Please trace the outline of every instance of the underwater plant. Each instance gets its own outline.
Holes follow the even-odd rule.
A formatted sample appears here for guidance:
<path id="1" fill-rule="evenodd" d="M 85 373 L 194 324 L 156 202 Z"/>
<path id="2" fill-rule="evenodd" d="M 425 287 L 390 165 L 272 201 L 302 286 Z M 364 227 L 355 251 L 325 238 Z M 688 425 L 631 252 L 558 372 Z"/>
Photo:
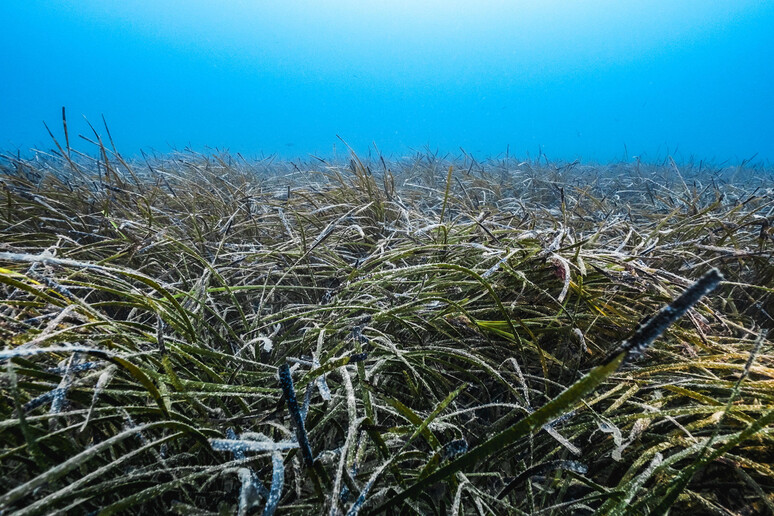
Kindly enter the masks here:
<path id="1" fill-rule="evenodd" d="M 663 513 L 762 514 L 774 512 L 774 399 L 771 330 L 774 312 L 774 192 L 771 171 L 751 166 L 720 169 L 674 163 L 586 165 L 421 154 L 402 160 L 297 163 L 186 153 L 130 161 L 98 140 L 96 158 L 65 147 L 27 159 L 6 155 L 2 161 L 0 220 L 0 414 L 0 511 L 14 513 L 345 514 L 416 512 L 426 514 L 642 514 Z"/>

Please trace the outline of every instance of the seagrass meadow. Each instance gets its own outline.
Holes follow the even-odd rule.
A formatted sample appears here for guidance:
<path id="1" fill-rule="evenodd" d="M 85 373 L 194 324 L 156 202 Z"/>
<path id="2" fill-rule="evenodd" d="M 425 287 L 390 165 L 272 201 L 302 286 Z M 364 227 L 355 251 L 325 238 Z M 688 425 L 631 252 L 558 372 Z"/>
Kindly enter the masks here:
<path id="1" fill-rule="evenodd" d="M 505 158 L 478 162 L 466 153 L 452 159 L 425 152 L 407 159 L 288 162 L 186 152 L 131 161 L 98 142 L 94 158 L 65 146 L 28 158 L 5 155 L 0 164 L 0 462 L 2 514 L 491 514 L 774 514 L 774 350 L 766 331 L 774 326 L 774 182 L 770 169 L 745 163 L 734 167 L 674 162 L 591 165 Z"/>

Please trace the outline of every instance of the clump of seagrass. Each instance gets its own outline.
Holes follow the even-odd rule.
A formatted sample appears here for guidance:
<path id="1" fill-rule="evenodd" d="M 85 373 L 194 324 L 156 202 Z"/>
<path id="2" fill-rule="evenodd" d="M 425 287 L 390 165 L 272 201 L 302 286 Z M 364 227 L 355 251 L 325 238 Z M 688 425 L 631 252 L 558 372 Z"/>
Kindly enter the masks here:
<path id="1" fill-rule="evenodd" d="M 625 361 L 635 360 L 661 335 L 666 331 L 668 327 L 681 317 L 705 296 L 719 285 L 723 278 L 719 270 L 715 268 L 706 273 L 682 293 L 679 297 L 659 311 L 636 329 L 633 335 L 621 344 L 620 350 L 625 352 Z M 614 351 L 613 354 L 620 353 L 620 351 Z"/>
<path id="2" fill-rule="evenodd" d="M 722 279 L 720 272 L 715 268 L 706 273 L 670 304 L 665 306 L 647 322 L 636 330 L 633 336 L 622 343 L 620 349 L 551 401 L 508 429 L 498 434 L 431 474 L 423 478 L 386 502 L 374 512 L 385 510 L 411 497 L 418 495 L 435 483 L 488 458 L 493 454 L 498 453 L 515 443 L 519 439 L 527 437 L 534 431 L 542 428 L 571 411 L 577 403 L 581 401 L 608 377 L 627 361 L 635 359 L 673 323 L 706 295 L 717 287 Z M 533 467 L 532 474 L 544 469 L 550 470 L 559 468 L 564 470 L 585 472 L 586 466 L 574 461 L 543 463 L 538 467 Z M 525 471 L 508 484 L 497 496 L 501 499 L 524 479 Z"/>
<path id="3" fill-rule="evenodd" d="M 9 155 L 0 160 L 0 470 L 0 509 L 9 513 L 350 514 L 379 512 L 530 514 L 773 513 L 774 352 L 766 331 L 774 326 L 774 198 L 771 171 L 760 165 L 709 167 L 704 163 L 623 163 L 594 166 L 508 158 L 480 161 L 467 154 L 452 158 L 428 153 L 397 159 L 294 162 L 186 152 L 131 161 L 97 139 L 95 156 L 71 148 L 66 137 L 63 146 L 27 159 Z"/>

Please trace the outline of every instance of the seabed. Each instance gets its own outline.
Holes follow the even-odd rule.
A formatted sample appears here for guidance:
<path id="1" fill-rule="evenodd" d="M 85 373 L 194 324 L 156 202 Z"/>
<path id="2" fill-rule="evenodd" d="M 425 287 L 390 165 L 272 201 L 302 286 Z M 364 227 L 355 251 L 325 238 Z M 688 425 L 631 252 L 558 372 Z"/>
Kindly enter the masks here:
<path id="1" fill-rule="evenodd" d="M 133 161 L 102 145 L 92 158 L 66 146 L 28 159 L 6 155 L 0 163 L 0 476 L 0 507 L 4 514 L 165 514 L 399 514 L 653 514 L 772 514 L 774 507 L 774 354 L 767 332 L 774 324 L 774 174 L 762 166 L 713 167 L 702 163 L 624 163 L 601 165 L 508 159 L 443 158 L 429 153 L 400 159 L 289 162 L 187 152 Z"/>

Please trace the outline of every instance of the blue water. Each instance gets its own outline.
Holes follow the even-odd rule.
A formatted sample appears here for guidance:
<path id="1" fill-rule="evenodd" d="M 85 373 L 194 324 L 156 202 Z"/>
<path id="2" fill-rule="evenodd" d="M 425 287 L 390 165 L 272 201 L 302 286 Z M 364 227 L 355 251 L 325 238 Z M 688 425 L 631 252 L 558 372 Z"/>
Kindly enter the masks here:
<path id="1" fill-rule="evenodd" d="M 128 156 L 143 150 L 165 153 L 175 149 L 228 149 L 251 157 L 275 153 L 282 157 L 329 156 L 344 149 L 338 134 L 359 153 L 376 152 L 398 157 L 423 148 L 460 154 L 460 147 L 477 156 L 535 156 L 541 152 L 551 159 L 607 162 L 622 159 L 699 159 L 736 162 L 750 157 L 770 163 L 774 156 L 774 1 L 717 0 L 478 1 L 232 0 L 228 2 L 137 0 L 129 2 L 85 0 L 73 1 L 2 0 L 0 40 L 3 73 L 0 82 L 0 151 L 53 147 L 42 121 L 61 139 L 61 107 L 66 105 L 72 145 L 89 152 L 89 144 L 74 135 L 92 136 L 83 116 L 101 130 L 103 113 L 119 149 Z"/>

